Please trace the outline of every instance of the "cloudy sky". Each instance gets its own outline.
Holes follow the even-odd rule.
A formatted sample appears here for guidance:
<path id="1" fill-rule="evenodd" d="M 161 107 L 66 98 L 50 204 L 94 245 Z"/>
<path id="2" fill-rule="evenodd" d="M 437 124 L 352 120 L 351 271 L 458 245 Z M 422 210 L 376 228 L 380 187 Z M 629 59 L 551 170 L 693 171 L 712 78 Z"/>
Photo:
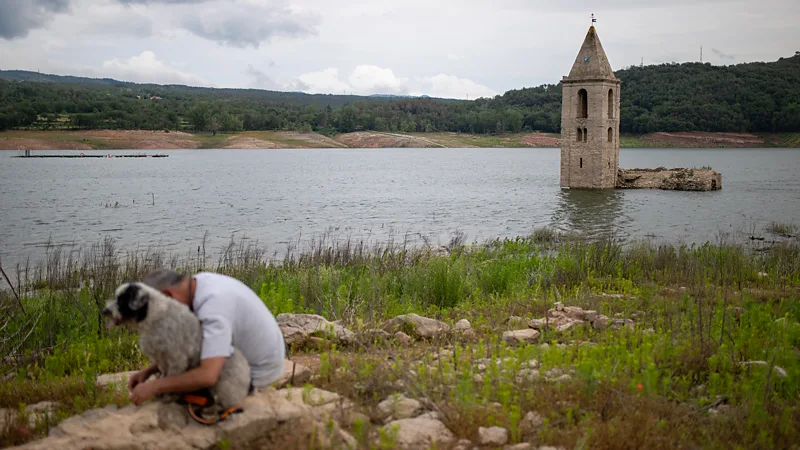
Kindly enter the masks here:
<path id="1" fill-rule="evenodd" d="M 510 89 L 555 82 L 568 73 L 594 12 L 598 19 L 597 30 L 614 69 L 632 65 L 699 60 L 702 45 L 704 61 L 719 64 L 774 60 L 800 52 L 800 0 L 610 0 L 598 2 L 575 0 L 93 0 L 0 0 L 0 69 L 40 70 L 45 73 L 114 78 L 127 81 L 304 91 L 309 93 L 406 94 L 470 99 L 502 93 Z"/>

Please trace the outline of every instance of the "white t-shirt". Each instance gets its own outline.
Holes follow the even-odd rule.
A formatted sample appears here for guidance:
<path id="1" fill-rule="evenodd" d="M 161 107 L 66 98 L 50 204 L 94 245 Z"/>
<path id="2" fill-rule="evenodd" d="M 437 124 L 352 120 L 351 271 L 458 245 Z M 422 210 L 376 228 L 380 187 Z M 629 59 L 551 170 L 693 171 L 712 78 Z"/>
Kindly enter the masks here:
<path id="1" fill-rule="evenodd" d="M 232 355 L 234 346 L 242 352 L 250 364 L 252 384 L 256 387 L 266 386 L 279 379 L 283 372 L 283 363 L 285 356 L 285 346 L 282 333 L 273 315 L 255 293 L 243 283 L 231 277 L 214 273 L 202 272 L 195 275 L 196 285 L 193 302 L 193 310 L 201 322 L 203 330 L 203 340 L 201 354 L 201 359 L 216 357 L 228 357 Z"/>

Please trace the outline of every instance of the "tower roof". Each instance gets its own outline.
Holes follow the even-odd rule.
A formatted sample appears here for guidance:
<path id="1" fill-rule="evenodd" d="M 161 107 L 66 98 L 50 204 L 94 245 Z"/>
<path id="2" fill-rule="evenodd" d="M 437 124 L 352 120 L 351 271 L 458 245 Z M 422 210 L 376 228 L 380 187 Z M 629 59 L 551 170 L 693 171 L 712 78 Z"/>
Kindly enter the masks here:
<path id="1" fill-rule="evenodd" d="M 616 78 L 593 25 L 589 29 L 578 55 L 567 78 L 572 79 L 609 79 L 616 80 Z"/>

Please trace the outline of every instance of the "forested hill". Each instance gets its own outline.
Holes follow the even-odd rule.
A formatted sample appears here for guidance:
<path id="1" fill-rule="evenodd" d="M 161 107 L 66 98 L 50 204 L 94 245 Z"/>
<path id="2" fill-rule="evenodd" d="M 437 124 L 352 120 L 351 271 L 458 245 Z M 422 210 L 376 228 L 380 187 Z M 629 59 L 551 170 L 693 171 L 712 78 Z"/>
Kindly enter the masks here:
<path id="1" fill-rule="evenodd" d="M 453 131 L 475 133 L 496 133 L 525 130 L 551 132 L 560 132 L 561 86 L 557 84 L 513 90 L 495 98 L 470 101 L 376 96 L 372 97 L 309 94 L 248 89 L 223 89 L 127 83 L 113 80 L 55 76 L 21 71 L 0 71 L 0 128 L 57 129 L 154 129 L 207 131 L 282 130 L 320 131 L 324 133 L 349 132 L 360 129 L 383 131 Z M 662 131 L 800 132 L 800 54 L 773 62 L 718 66 L 696 63 L 654 65 L 624 69 L 615 72 L 622 82 L 622 132 L 634 133 Z"/>

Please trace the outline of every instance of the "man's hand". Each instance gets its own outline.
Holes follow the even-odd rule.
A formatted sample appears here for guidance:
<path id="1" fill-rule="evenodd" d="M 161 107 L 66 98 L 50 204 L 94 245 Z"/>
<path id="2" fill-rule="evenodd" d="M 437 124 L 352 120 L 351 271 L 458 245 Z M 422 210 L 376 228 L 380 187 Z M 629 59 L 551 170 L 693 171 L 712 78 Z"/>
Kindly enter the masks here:
<path id="1" fill-rule="evenodd" d="M 214 357 L 201 360 L 199 367 L 177 375 L 166 376 L 147 382 L 139 382 L 133 387 L 130 399 L 137 407 L 153 396 L 160 394 L 171 394 L 190 393 L 205 388 L 211 387 L 217 383 L 225 361 L 227 357 Z"/>
<path id="2" fill-rule="evenodd" d="M 148 378 L 158 371 L 157 364 L 153 364 L 146 368 L 139 371 L 128 379 L 128 387 L 129 391 L 133 391 L 136 386 L 140 384 L 145 382 Z"/>
<path id="3" fill-rule="evenodd" d="M 158 394 L 158 379 L 153 381 L 140 383 L 136 385 L 131 394 L 130 397 L 131 402 L 137 406 L 139 406 L 146 401 L 154 396 Z"/>

